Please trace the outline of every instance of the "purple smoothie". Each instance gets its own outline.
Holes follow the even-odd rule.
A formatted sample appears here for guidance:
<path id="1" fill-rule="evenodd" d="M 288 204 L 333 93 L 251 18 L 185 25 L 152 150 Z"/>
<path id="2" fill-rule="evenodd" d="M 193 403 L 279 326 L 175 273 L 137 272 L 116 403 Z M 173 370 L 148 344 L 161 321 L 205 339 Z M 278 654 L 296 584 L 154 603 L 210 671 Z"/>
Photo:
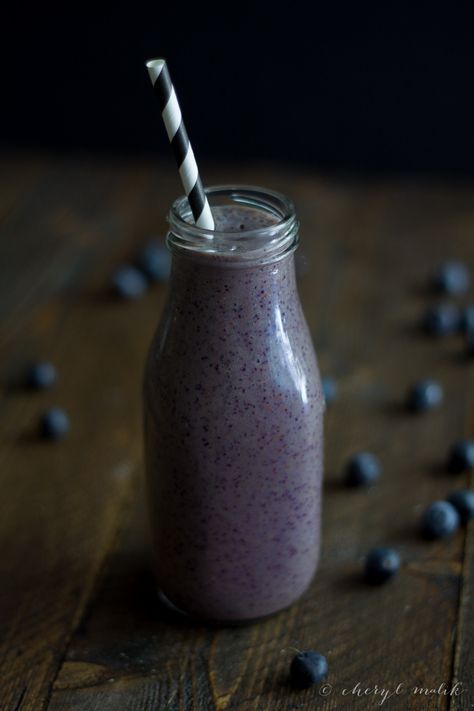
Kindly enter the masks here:
<path id="1" fill-rule="evenodd" d="M 237 256 L 174 251 L 169 301 L 150 350 L 145 377 L 145 434 L 148 486 L 157 582 L 161 591 L 177 608 L 199 617 L 224 621 L 242 621 L 264 616 L 290 605 L 306 590 L 315 572 L 319 557 L 324 405 L 316 359 L 296 289 L 293 250 L 275 262 L 247 265 Z M 213 207 L 217 230 L 240 233 L 277 223 L 277 217 L 247 206 Z"/>

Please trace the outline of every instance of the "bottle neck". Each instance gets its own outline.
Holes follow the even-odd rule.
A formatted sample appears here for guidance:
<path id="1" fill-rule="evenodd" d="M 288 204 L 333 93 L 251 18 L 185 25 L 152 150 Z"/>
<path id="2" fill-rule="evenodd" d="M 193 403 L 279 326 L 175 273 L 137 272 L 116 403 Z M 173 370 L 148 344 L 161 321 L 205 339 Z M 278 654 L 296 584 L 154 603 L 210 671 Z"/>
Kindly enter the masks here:
<path id="1" fill-rule="evenodd" d="M 193 257 L 197 262 L 212 264 L 221 268 L 232 268 L 273 263 L 283 259 L 296 248 L 298 241 L 298 225 L 293 204 L 284 196 L 269 190 L 242 186 L 225 186 L 213 188 L 209 188 L 206 192 L 215 221 L 215 230 L 210 231 L 198 227 L 193 223 L 189 204 L 186 197 L 178 199 L 173 205 L 168 218 L 170 228 L 167 238 L 168 245 L 174 254 L 186 254 Z"/>
<path id="2" fill-rule="evenodd" d="M 293 251 L 275 261 L 259 264 L 247 264 L 238 269 L 223 268 L 219 260 L 207 260 L 187 254 L 173 253 L 170 283 L 170 298 L 176 308 L 184 313 L 191 302 L 195 310 L 198 301 L 207 306 L 211 304 L 213 309 L 231 317 L 234 312 L 247 319 L 251 310 L 254 319 L 256 303 L 262 308 L 266 305 L 272 306 L 296 297 L 297 293 Z"/>

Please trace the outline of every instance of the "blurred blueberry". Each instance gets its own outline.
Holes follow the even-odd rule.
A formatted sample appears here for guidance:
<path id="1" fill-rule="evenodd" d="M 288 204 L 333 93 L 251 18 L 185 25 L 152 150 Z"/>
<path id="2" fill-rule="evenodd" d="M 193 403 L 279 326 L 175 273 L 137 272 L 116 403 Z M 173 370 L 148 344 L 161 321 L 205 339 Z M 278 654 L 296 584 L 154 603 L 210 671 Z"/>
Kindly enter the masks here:
<path id="1" fill-rule="evenodd" d="M 437 381 L 431 380 L 424 380 L 416 383 L 410 388 L 408 395 L 408 408 L 414 412 L 424 412 L 437 407 L 443 402 L 443 390 L 441 386 Z"/>
<path id="2" fill-rule="evenodd" d="M 455 507 L 447 501 L 436 501 L 429 506 L 425 511 L 421 520 L 421 532 L 424 537 L 430 539 L 435 539 L 447 537 L 456 531 L 460 524 L 460 517 Z"/>
<path id="3" fill-rule="evenodd" d="M 434 282 L 436 289 L 444 293 L 456 295 L 464 293 L 468 290 L 470 283 L 470 274 L 469 269 L 465 263 L 455 260 L 447 261 L 441 265 L 435 275 Z"/>
<path id="4" fill-rule="evenodd" d="M 448 468 L 451 473 L 458 474 L 474 469 L 474 440 L 459 440 L 453 444 L 449 451 L 448 458 Z"/>
<path id="5" fill-rule="evenodd" d="M 136 262 L 137 266 L 146 276 L 150 281 L 159 282 L 165 281 L 169 278 L 171 266 L 171 256 L 169 251 L 165 245 L 155 241 L 149 241 L 138 254 Z"/>
<path id="6" fill-rule="evenodd" d="M 462 490 L 458 490 L 453 492 L 449 495 L 448 500 L 457 510 L 463 524 L 474 518 L 474 490 L 464 489 Z"/>
<path id="7" fill-rule="evenodd" d="M 290 679 L 293 686 L 300 688 L 308 688 L 313 685 L 322 681 L 326 676 L 328 672 L 328 664 L 325 656 L 316 651 L 308 650 L 309 651 L 300 652 L 293 658 L 290 668 Z"/>
<path id="8" fill-rule="evenodd" d="M 338 393 L 338 389 L 336 381 L 332 377 L 328 376 L 324 376 L 321 381 L 322 385 L 323 393 L 325 401 L 328 406 L 332 404 L 337 398 Z"/>
<path id="9" fill-rule="evenodd" d="M 112 287 L 115 294 L 123 299 L 136 299 L 143 295 L 147 287 L 147 283 L 145 278 L 141 272 L 135 267 L 129 265 L 125 265 L 118 268 L 112 278 Z"/>
<path id="10" fill-rule="evenodd" d="M 368 486 L 374 483 L 379 478 L 381 471 L 381 466 L 377 457 L 371 453 L 367 452 L 360 452 L 351 457 L 346 466 L 345 473 L 345 483 L 349 486 Z"/>
<path id="11" fill-rule="evenodd" d="M 52 386 L 56 381 L 57 377 L 57 373 L 54 365 L 46 361 L 38 362 L 31 365 L 27 375 L 27 381 L 29 386 L 35 389 L 46 389 Z"/>
<path id="12" fill-rule="evenodd" d="M 63 438 L 68 433 L 70 426 L 69 418 L 65 412 L 59 408 L 55 407 L 44 412 L 40 421 L 40 430 L 43 437 L 53 440 L 58 440 Z"/>
<path id="13" fill-rule="evenodd" d="M 460 310 L 456 305 L 448 303 L 440 303 L 429 306 L 426 311 L 423 318 L 423 326 L 425 331 L 431 335 L 438 336 L 443 336 L 455 333 L 460 329 L 462 317 Z"/>
<path id="14" fill-rule="evenodd" d="M 367 557 L 365 565 L 365 578 L 368 583 L 375 585 L 380 585 L 392 578 L 398 571 L 400 566 L 400 557 L 397 551 L 391 548 L 379 547 L 370 551 Z"/>

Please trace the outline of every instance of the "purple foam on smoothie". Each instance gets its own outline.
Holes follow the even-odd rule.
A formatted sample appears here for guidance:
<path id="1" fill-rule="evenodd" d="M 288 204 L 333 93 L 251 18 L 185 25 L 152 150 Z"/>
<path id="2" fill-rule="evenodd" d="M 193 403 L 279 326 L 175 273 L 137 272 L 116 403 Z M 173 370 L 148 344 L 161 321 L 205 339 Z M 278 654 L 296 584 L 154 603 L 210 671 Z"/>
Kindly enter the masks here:
<path id="1" fill-rule="evenodd" d="M 215 206 L 213 210 L 216 231 L 220 231 L 232 233 L 240 233 L 268 227 L 272 225 L 276 225 L 279 221 L 278 216 L 252 207 L 246 206 L 237 207 L 233 206 Z"/>

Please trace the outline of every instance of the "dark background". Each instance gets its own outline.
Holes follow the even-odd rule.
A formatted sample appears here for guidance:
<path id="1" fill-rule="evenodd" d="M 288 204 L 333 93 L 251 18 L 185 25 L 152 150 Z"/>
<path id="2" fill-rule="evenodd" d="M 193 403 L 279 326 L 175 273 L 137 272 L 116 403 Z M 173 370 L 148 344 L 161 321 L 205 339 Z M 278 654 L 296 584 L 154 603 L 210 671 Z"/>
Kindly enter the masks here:
<path id="1" fill-rule="evenodd" d="M 252 2 L 228 3 L 117 2 L 112 6 L 105 3 L 17 4 L 4 25 L 4 120 L 3 143 L 11 147 L 122 153 L 170 151 L 144 64 L 145 58 L 166 55 L 197 158 L 289 161 L 323 170 L 364 171 L 474 175 L 474 2 L 392 4 L 383 0 L 369 9 L 358 3 Z"/>

